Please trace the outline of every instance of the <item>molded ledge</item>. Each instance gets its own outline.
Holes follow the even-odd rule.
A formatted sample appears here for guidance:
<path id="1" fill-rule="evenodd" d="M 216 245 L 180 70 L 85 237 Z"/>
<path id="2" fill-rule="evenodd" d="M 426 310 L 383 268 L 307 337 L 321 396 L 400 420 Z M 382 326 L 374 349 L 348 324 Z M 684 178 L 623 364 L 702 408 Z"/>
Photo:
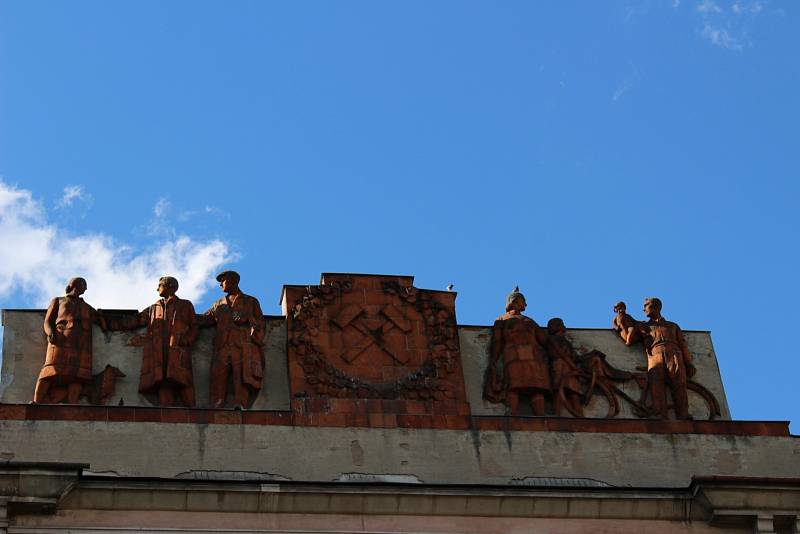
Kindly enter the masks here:
<path id="1" fill-rule="evenodd" d="M 466 415 L 372 412 L 368 411 L 351 413 L 271 411 L 110 406 L 56 405 L 38 404 L 0 404 L 0 420 L 26 420 L 128 422 L 151 422 L 181 424 L 226 424 L 337 427 L 404 428 L 420 428 L 449 430 L 590 432 L 597 433 L 698 434 L 789 437 L 790 433 L 788 421 L 672 420 L 570 418 L 547 417 L 477 416 Z"/>

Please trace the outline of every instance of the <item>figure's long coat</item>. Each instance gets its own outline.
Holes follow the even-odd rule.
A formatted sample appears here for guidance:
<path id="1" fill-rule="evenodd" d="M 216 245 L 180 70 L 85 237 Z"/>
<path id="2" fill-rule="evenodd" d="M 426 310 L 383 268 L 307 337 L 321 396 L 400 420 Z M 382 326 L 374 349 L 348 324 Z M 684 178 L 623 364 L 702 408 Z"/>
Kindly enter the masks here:
<path id="1" fill-rule="evenodd" d="M 55 335 L 55 344 L 48 342 L 45 362 L 37 380 L 50 380 L 68 382 L 90 382 L 92 378 L 92 323 L 97 321 L 98 313 L 81 298 L 68 295 L 52 299 L 45 316 L 45 333 Z"/>
<path id="2" fill-rule="evenodd" d="M 214 357 L 212 361 L 212 382 L 227 380 L 227 365 L 234 367 L 233 375 L 240 377 L 242 384 L 257 390 L 261 389 L 263 377 L 263 349 L 266 326 L 266 322 L 257 298 L 239 292 L 235 297 L 227 296 L 219 299 L 199 320 L 205 324 L 216 324 L 216 332 L 214 343 Z"/>
<path id="3" fill-rule="evenodd" d="M 132 328 L 146 326 L 147 330 L 143 347 L 143 355 L 139 388 L 140 393 L 149 393 L 156 392 L 159 386 L 165 379 L 186 387 L 193 386 L 192 356 L 191 347 L 198 335 L 194 307 L 190 301 L 173 296 L 168 299 L 161 299 L 135 316 L 122 319 L 123 328 Z"/>
<path id="4" fill-rule="evenodd" d="M 485 378 L 484 397 L 492 402 L 504 402 L 507 392 L 511 390 L 534 389 L 542 391 L 550 391 L 552 387 L 546 349 L 547 334 L 534 320 L 526 316 L 507 313 L 495 320 L 490 348 L 490 361 Z"/>

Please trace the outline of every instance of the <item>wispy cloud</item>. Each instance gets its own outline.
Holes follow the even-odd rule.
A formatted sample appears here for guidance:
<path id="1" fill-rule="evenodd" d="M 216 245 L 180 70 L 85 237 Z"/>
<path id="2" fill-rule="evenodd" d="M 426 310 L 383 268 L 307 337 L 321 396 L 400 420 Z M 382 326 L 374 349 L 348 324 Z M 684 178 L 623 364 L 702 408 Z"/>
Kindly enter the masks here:
<path id="1" fill-rule="evenodd" d="M 733 50 L 742 50 L 743 48 L 742 42 L 730 34 L 727 29 L 723 28 L 715 27 L 708 23 L 706 23 L 701 32 L 702 36 L 707 39 L 713 44 L 721 47 Z"/>
<path id="2" fill-rule="evenodd" d="M 624 7 L 624 19 L 626 23 L 633 22 L 645 16 L 649 10 L 648 2 L 636 1 L 638 2 L 628 2 Z"/>
<path id="3" fill-rule="evenodd" d="M 186 222 L 195 217 L 202 216 L 206 216 L 213 217 L 217 219 L 229 219 L 231 214 L 224 210 L 214 206 L 207 205 L 201 210 L 184 210 L 178 213 L 176 217 L 179 222 Z"/>
<path id="4" fill-rule="evenodd" d="M 720 2 L 713 0 L 700 0 L 694 7 L 701 20 L 701 25 L 698 29 L 698 34 L 704 39 L 714 45 L 728 50 L 741 51 L 753 45 L 749 37 L 749 26 L 758 15 L 765 11 L 766 3 L 762 0 L 737 0 L 733 2 Z"/>
<path id="5" fill-rule="evenodd" d="M 153 215 L 147 226 L 147 234 L 153 237 L 172 237 L 176 236 L 177 232 L 170 220 L 171 203 L 166 197 L 160 197 L 153 207 L 152 211 Z"/>
<path id="6" fill-rule="evenodd" d="M 632 85 L 630 81 L 626 79 L 619 85 L 617 87 L 612 96 L 612 101 L 616 102 L 618 100 L 626 93 L 631 89 Z"/>
<path id="7" fill-rule="evenodd" d="M 44 306 L 51 297 L 62 294 L 66 281 L 72 276 L 84 276 L 88 282 L 87 300 L 97 307 L 142 309 L 156 298 L 155 285 L 158 278 L 166 274 L 176 276 L 180 283 L 179 293 L 183 298 L 197 299 L 213 286 L 213 275 L 222 265 L 236 258 L 226 244 L 218 240 L 197 240 L 185 235 L 178 235 L 146 250 L 136 250 L 106 234 L 94 233 L 72 234 L 49 222 L 42 202 L 36 199 L 31 191 L 0 182 L 0 298 L 6 298 L 13 293 L 22 295 L 34 305 Z M 156 216 L 165 216 L 163 203 Z"/>
<path id="8" fill-rule="evenodd" d="M 82 186 L 76 185 L 69 185 L 64 187 L 62 196 L 56 204 L 57 208 L 68 208 L 78 201 L 88 204 L 92 203 L 92 196 L 86 192 Z"/>
<path id="9" fill-rule="evenodd" d="M 722 13 L 722 9 L 717 3 L 712 0 L 703 0 L 696 6 L 696 10 L 701 13 Z"/>
<path id="10" fill-rule="evenodd" d="M 743 2 L 737 1 L 732 5 L 731 9 L 733 13 L 738 14 L 748 14 L 755 15 L 763 11 L 764 7 L 763 3 L 757 1 L 753 2 Z"/>
<path id="11" fill-rule="evenodd" d="M 614 92 L 612 95 L 612 101 L 616 102 L 620 99 L 627 93 L 632 90 L 639 80 L 639 74 L 638 69 L 634 68 L 632 72 L 625 77 L 622 81 L 618 83 Z"/>

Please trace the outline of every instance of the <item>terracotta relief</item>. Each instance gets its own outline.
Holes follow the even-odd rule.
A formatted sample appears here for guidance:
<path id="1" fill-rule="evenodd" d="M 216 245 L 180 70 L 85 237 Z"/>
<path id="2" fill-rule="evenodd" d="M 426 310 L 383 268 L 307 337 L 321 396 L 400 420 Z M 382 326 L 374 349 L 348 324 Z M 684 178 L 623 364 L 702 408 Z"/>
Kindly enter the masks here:
<path id="1" fill-rule="evenodd" d="M 634 371 L 618 370 L 608 362 L 605 354 L 597 350 L 588 350 L 583 347 L 578 347 L 579 379 L 584 388 L 583 405 L 587 407 L 595 393 L 601 393 L 605 398 L 609 407 L 605 417 L 612 418 L 619 414 L 621 401 L 627 402 L 636 417 L 659 419 L 668 419 L 668 413 L 654 406 L 650 398 L 652 394 L 652 383 L 645 367 L 639 367 Z M 719 403 L 710 391 L 698 383 L 688 379 L 685 386 L 699 395 L 706 403 L 710 420 L 721 416 Z M 636 384 L 640 393 L 638 398 L 631 397 L 621 386 L 630 381 Z M 570 410 L 573 415 L 578 415 Z"/>
<path id="2" fill-rule="evenodd" d="M 552 394 L 552 388 L 547 353 L 544 347 L 547 343 L 547 333 L 532 319 L 522 314 L 526 307 L 526 299 L 517 286 L 512 293 L 508 295 L 506 303 L 506 313 L 496 320 L 493 327 L 490 351 L 490 361 L 485 384 L 485 396 L 490 400 L 505 402 L 513 416 L 519 413 L 521 395 L 529 397 L 533 415 L 545 415 L 545 399 Z"/>
<path id="3" fill-rule="evenodd" d="M 581 375 L 581 371 L 578 366 L 576 353 L 566 336 L 566 328 L 561 318 L 553 318 L 548 321 L 548 350 L 552 367 L 553 381 L 553 413 L 561 416 L 561 409 L 563 405 L 575 417 L 583 417 L 583 392 L 585 388 L 581 386 L 579 379 Z"/>
<path id="4" fill-rule="evenodd" d="M 689 379 L 695 372 L 691 355 L 679 327 L 661 317 L 659 299 L 645 300 L 645 312 L 651 321 L 639 322 L 626 313 L 623 302 L 614 307 L 618 314 L 614 322 L 615 329 L 627 346 L 642 340 L 648 356 L 648 366 L 629 371 L 614 368 L 601 351 L 571 345 L 563 322 L 559 317 L 548 321 L 546 333 L 531 319 L 521 314 L 527 308 L 524 296 L 516 288 L 507 298 L 506 313 L 494 322 L 484 387 L 484 399 L 496 403 L 505 403 L 510 414 L 519 414 L 521 410 L 520 399 L 530 399 L 532 415 L 563 415 L 564 411 L 581 418 L 596 392 L 603 395 L 608 404 L 607 418 L 618 416 L 621 402 L 627 402 L 637 417 L 665 419 L 672 408 L 677 419 L 689 418 L 687 390 L 692 390 L 706 401 L 711 419 L 720 416 L 720 407 L 713 395 L 701 385 Z M 631 397 L 622 386 L 631 381 L 637 385 L 640 392 L 638 399 Z M 667 390 L 673 400 L 671 407 L 667 402 Z"/>
<path id="5" fill-rule="evenodd" d="M 468 415 L 453 292 L 422 290 L 413 286 L 413 277 L 369 275 L 324 274 L 319 286 L 285 286 L 283 300 L 287 321 L 290 392 L 294 398 L 383 399 L 382 409 L 391 409 L 390 400 L 425 401 L 425 413 Z M 133 337 L 128 344 L 143 347 L 139 392 L 160 406 L 195 406 L 192 348 L 200 327 L 215 327 L 210 374 L 210 407 L 250 408 L 263 384 L 266 321 L 257 299 L 240 291 L 240 274 L 226 270 L 216 277 L 225 296 L 216 301 L 206 313 L 197 316 L 191 302 L 177 297 L 178 281 L 172 277 L 161 277 L 157 289 L 160 300 L 136 315 L 97 311 L 80 298 L 88 286 L 83 278 L 70 279 L 65 296 L 52 299 L 43 324 L 48 350 L 34 391 L 34 403 L 78 403 L 84 396 L 92 404 L 104 404 L 114 393 L 116 381 L 125 375 L 111 364 L 92 376 L 92 326 L 97 323 L 104 331 L 146 328 L 146 333 Z M 510 414 L 584 416 L 595 395 L 604 397 L 608 405 L 607 418 L 617 417 L 624 402 L 637 417 L 667 419 L 672 411 L 678 419 L 690 418 L 688 398 L 689 389 L 705 400 L 712 419 L 721 415 L 718 402 L 706 388 L 691 379 L 696 374 L 692 356 L 680 327 L 661 316 L 662 301 L 652 297 L 643 302 L 648 321 L 638 321 L 628 314 L 624 302 L 616 303 L 612 327 L 625 346 L 641 346 L 648 365 L 631 370 L 616 369 L 597 349 L 574 346 L 562 319 L 550 318 L 545 329 L 523 313 L 528 303 L 517 287 L 506 299 L 506 312 L 496 320 L 492 329 L 483 398 L 494 403 L 505 403 Z M 354 406 L 345 402 L 336 409 L 351 410 Z M 629 394 L 633 383 L 638 395 Z M 232 402 L 225 400 L 232 388 Z"/>
<path id="6" fill-rule="evenodd" d="M 84 386 L 84 394 L 90 404 L 99 405 L 105 405 L 110 397 L 114 396 L 116 389 L 116 381 L 127 376 L 121 370 L 114 366 L 106 365 L 103 371 L 93 375 L 92 383 L 88 386 Z"/>
<path id="7" fill-rule="evenodd" d="M 647 367 L 649 406 L 653 414 L 662 418 L 667 418 L 667 389 L 671 394 L 675 416 L 679 419 L 689 419 L 688 404 L 687 379 L 695 375 L 692 355 L 678 325 L 663 318 L 661 314 L 662 304 L 660 299 L 654 297 L 644 300 L 644 313 L 650 320 L 640 326 L 641 333 L 647 356 Z"/>
<path id="8" fill-rule="evenodd" d="M 644 300 L 644 313 L 650 320 L 646 322 L 637 321 L 618 309 L 620 302 L 615 308 L 618 314 L 614 320 L 613 327 L 620 335 L 621 339 L 629 346 L 641 340 L 647 360 L 647 366 L 638 369 L 647 373 L 637 373 L 637 381 L 642 389 L 642 395 L 637 403 L 635 411 L 639 416 L 665 419 L 669 417 L 669 410 L 672 409 L 677 419 L 691 419 L 688 408 L 688 389 L 698 393 L 708 404 L 712 418 L 719 415 L 719 406 L 717 401 L 709 391 L 697 382 L 690 380 L 695 373 L 692 355 L 679 326 L 661 317 L 662 302 L 658 298 L 652 297 Z M 619 319 L 624 314 L 628 319 Z M 625 328 L 617 328 L 624 323 Z M 670 405 L 668 398 L 672 400 Z"/>
<path id="9" fill-rule="evenodd" d="M 463 401 L 465 397 L 454 305 L 455 293 L 420 290 L 412 286 L 413 277 L 325 274 L 320 285 L 301 288 L 289 286 L 285 290 L 284 300 L 290 305 L 287 311 L 289 342 L 288 352 L 291 387 L 294 397 L 323 396 L 340 398 L 413 399 L 438 401 L 455 400 Z"/>
<path id="10" fill-rule="evenodd" d="M 629 346 L 638 340 L 640 336 L 637 327 L 637 321 L 630 315 L 626 312 L 626 305 L 622 300 L 615 305 L 613 309 L 616 314 L 612 323 L 612 328 L 620 337 L 625 344 Z"/>
<path id="11" fill-rule="evenodd" d="M 266 327 L 266 322 L 258 300 L 242 292 L 239 288 L 240 275 L 234 271 L 224 271 L 215 277 L 226 296 L 215 302 L 209 310 L 197 318 L 199 327 L 216 326 L 210 381 L 210 407 L 217 408 L 225 406 L 228 383 L 233 384 L 233 406 L 239 408 L 247 408 L 251 405 L 261 388 L 264 375 L 264 342 Z"/>
<path id="12" fill-rule="evenodd" d="M 105 331 L 106 325 L 104 318 L 91 306 L 80 297 L 87 289 L 87 284 L 84 278 L 77 277 L 70 280 L 65 291 L 66 295 L 52 299 L 45 315 L 43 328 L 47 339 L 47 348 L 44 365 L 38 377 L 33 399 L 33 403 L 57 403 L 65 401 L 71 404 L 77 404 L 82 396 L 88 396 L 93 379 L 92 372 L 92 325 L 97 324 Z"/>
<path id="13" fill-rule="evenodd" d="M 131 340 L 130 345 L 143 346 L 143 352 L 139 388 L 140 394 L 156 396 L 152 401 L 161 406 L 176 406 L 178 397 L 185 407 L 195 407 L 195 394 L 193 377 L 191 348 L 198 334 L 194 308 L 191 302 L 177 297 L 178 282 L 174 277 L 167 276 L 160 278 L 157 288 L 160 299 L 137 315 L 121 318 L 108 318 L 110 330 L 128 330 L 146 327 L 146 333 Z"/>

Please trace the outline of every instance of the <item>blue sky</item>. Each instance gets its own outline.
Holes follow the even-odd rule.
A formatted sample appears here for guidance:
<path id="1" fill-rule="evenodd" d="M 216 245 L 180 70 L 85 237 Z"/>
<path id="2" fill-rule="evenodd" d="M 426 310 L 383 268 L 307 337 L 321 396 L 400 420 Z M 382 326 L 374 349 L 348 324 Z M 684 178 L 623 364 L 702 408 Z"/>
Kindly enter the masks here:
<path id="1" fill-rule="evenodd" d="M 540 322 L 559 315 L 572 327 L 608 327 L 614 302 L 622 298 L 640 319 L 642 298 L 655 294 L 665 301 L 664 315 L 688 329 L 711 329 L 734 418 L 757 419 L 800 421 L 795 385 L 800 372 L 796 346 L 797 304 L 800 53 L 797 36 L 800 3 L 775 1 L 669 0 L 588 2 L 56 2 L 0 1 L 0 307 L 42 306 L 73 274 L 88 276 L 87 300 L 99 307 L 141 307 L 155 299 L 155 278 L 166 271 L 179 275 L 184 293 L 202 310 L 219 296 L 212 276 L 222 265 L 241 271 L 243 289 L 261 299 L 265 312 L 277 314 L 282 283 L 317 283 L 321 271 L 414 274 L 419 288 L 457 287 L 460 324 L 491 324 L 515 283 L 528 295 L 529 314 Z"/>

